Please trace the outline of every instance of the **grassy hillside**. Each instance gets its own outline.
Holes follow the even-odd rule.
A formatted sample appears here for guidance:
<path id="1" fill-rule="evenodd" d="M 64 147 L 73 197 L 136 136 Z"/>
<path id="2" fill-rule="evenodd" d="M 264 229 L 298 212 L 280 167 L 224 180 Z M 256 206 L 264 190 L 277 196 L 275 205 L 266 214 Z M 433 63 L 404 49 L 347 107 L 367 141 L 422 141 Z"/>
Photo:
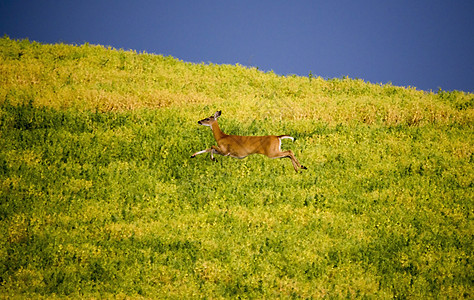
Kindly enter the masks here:
<path id="1" fill-rule="evenodd" d="M 45 45 L 25 40 L 19 41 L 0 38 L 0 287 L 0 297 L 54 297 L 101 298 L 119 297 L 170 298 L 319 298 L 323 297 L 424 298 L 473 298 L 473 265 L 474 94 L 459 92 L 428 92 L 346 78 L 326 80 L 319 77 L 282 76 L 241 66 L 185 63 L 175 58 L 95 46 Z M 222 109 L 220 125 L 225 133 L 246 135 L 289 134 L 297 141 L 285 140 L 281 148 L 293 150 L 307 170 L 295 174 L 289 159 L 273 160 L 257 155 L 241 160 L 218 156 L 217 164 L 204 155 L 191 159 L 190 154 L 216 144 L 208 127 L 199 127 L 196 122 Z"/>

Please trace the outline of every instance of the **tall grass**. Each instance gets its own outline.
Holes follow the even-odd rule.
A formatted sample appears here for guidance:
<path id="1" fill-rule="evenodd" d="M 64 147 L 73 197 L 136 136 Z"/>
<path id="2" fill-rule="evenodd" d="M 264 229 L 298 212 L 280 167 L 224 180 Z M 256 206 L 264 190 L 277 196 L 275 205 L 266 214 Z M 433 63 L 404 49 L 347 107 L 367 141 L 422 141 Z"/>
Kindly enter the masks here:
<path id="1" fill-rule="evenodd" d="M 279 76 L 240 66 L 186 63 L 173 58 L 96 46 L 44 45 L 24 40 L 19 42 L 5 37 L 0 40 L 0 235 L 0 296 L 5 297 L 146 297 L 175 298 L 219 297 L 278 298 L 362 297 L 389 298 L 472 298 L 473 166 L 473 95 L 461 92 L 427 92 L 345 78 L 326 80 L 319 77 Z M 216 164 L 204 156 L 190 160 L 189 155 L 215 143 L 208 128 L 199 127 L 195 122 L 220 109 L 224 111 L 219 123 L 225 132 L 235 134 L 289 134 L 297 138 L 295 142 L 285 141 L 282 148 L 291 148 L 308 170 L 295 174 L 289 160 L 271 160 L 258 155 L 239 160 L 221 156 Z"/>

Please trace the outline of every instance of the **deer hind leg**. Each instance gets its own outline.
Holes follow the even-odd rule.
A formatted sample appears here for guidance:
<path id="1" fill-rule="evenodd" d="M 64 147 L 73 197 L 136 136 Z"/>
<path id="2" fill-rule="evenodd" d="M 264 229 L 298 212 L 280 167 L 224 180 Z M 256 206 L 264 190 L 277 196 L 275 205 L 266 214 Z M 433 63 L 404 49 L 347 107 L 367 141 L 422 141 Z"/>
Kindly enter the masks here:
<path id="1" fill-rule="evenodd" d="M 305 166 L 301 165 L 297 159 L 296 158 L 292 150 L 288 150 L 286 151 L 282 151 L 271 156 L 271 158 L 283 158 L 287 157 L 290 158 L 291 161 L 296 172 L 299 168 L 303 169 L 307 169 Z"/>

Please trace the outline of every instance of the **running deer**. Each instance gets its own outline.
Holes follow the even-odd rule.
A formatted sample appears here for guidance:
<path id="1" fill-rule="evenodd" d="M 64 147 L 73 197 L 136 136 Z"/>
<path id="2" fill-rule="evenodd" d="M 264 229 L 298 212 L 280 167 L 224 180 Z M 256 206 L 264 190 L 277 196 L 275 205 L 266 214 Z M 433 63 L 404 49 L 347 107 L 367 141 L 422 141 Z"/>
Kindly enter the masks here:
<path id="1" fill-rule="evenodd" d="M 214 161 L 214 154 L 233 157 L 242 159 L 252 154 L 263 154 L 270 158 L 290 158 L 296 173 L 299 168 L 304 169 L 308 169 L 301 165 L 295 157 L 293 151 L 289 150 L 285 151 L 281 151 L 281 139 L 289 139 L 294 140 L 292 136 L 284 135 L 276 136 L 272 135 L 264 136 L 246 136 L 228 135 L 220 130 L 217 120 L 221 116 L 221 111 L 217 111 L 213 116 L 198 121 L 198 125 L 210 126 L 218 146 L 212 146 L 211 148 L 196 152 L 191 157 L 193 158 L 197 155 L 205 153 L 210 153 L 210 157 Z"/>

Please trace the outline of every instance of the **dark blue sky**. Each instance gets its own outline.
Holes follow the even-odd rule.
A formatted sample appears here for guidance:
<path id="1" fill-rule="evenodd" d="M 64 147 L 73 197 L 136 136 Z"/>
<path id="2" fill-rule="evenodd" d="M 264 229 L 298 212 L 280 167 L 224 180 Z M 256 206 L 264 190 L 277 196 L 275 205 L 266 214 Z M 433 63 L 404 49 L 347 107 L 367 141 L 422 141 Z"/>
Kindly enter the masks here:
<path id="1" fill-rule="evenodd" d="M 327 78 L 346 76 L 363 79 L 375 83 L 390 83 L 400 86 L 413 86 L 423 90 L 461 90 L 474 93 L 474 0 L 439 1 L 435 0 L 364 1 L 278 1 L 241 0 L 237 1 L 184 1 L 180 0 L 158 1 L 103 1 L 99 0 L 61 1 L 57 0 L 27 1 L 17 0 L 13 1 L 0 1 L 0 33 L 16 39 L 28 38 L 37 42 L 79 44 L 88 43 L 159 54 L 171 55 L 184 61 L 254 66 L 265 71 L 271 70 L 280 75 L 294 74 L 306 76 L 311 72 L 315 75 Z"/>

